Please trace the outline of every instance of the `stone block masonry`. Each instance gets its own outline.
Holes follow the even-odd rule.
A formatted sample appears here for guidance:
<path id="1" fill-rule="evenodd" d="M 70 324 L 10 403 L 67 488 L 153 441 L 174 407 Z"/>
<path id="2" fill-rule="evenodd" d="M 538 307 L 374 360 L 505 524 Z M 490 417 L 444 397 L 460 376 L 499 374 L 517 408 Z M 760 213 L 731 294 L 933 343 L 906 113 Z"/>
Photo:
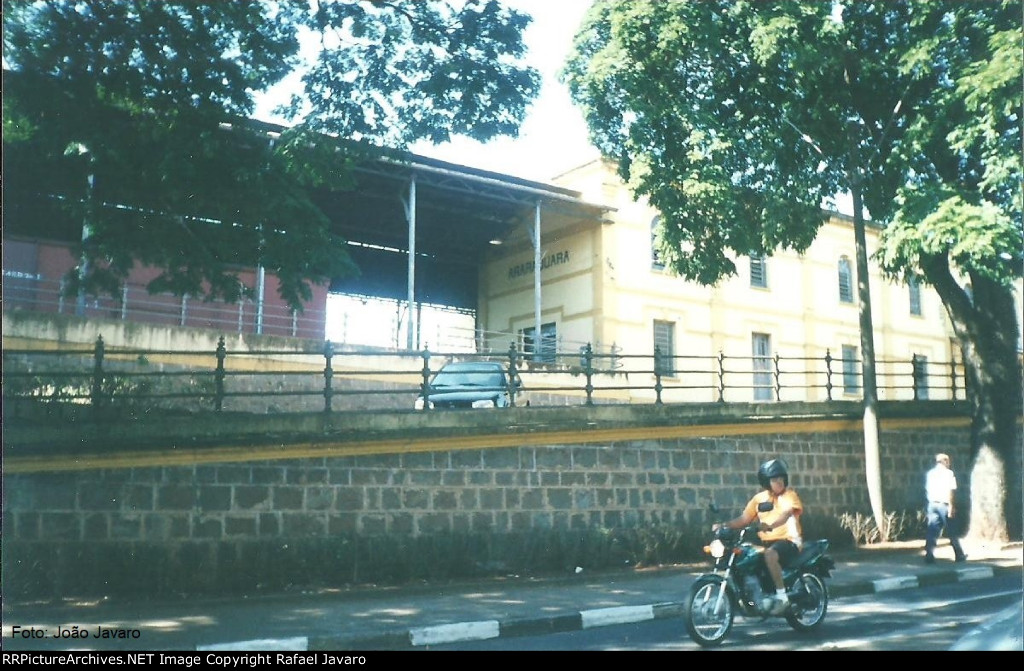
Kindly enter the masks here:
<path id="1" fill-rule="evenodd" d="M 713 500 L 725 516 L 737 513 L 757 487 L 755 469 L 764 459 L 781 456 L 791 464 L 791 483 L 817 520 L 870 510 L 865 483 L 863 441 L 859 427 L 840 429 L 810 421 L 796 421 L 754 433 L 739 425 L 708 425 L 705 437 L 693 426 L 686 436 L 600 440 L 580 434 L 579 442 L 545 442 L 542 432 L 521 446 L 472 447 L 472 437 L 453 437 L 453 448 L 428 451 L 386 451 L 374 454 L 263 459 L 174 465 L 103 467 L 70 471 L 5 473 L 3 510 L 5 594 L 55 596 L 73 593 L 151 593 L 271 588 L 336 580 L 339 572 L 352 578 L 372 578 L 374 568 L 412 559 L 394 556 L 449 542 L 454 552 L 466 552 L 466 567 L 505 563 L 501 548 L 529 536 L 662 525 L 705 525 L 710 519 L 706 504 Z M 882 431 L 882 465 L 886 510 L 917 510 L 921 504 L 924 473 L 936 451 L 950 452 L 958 464 L 966 463 L 969 438 L 967 421 L 936 427 L 933 419 Z M 962 501 L 969 497 L 968 478 L 962 478 Z"/>

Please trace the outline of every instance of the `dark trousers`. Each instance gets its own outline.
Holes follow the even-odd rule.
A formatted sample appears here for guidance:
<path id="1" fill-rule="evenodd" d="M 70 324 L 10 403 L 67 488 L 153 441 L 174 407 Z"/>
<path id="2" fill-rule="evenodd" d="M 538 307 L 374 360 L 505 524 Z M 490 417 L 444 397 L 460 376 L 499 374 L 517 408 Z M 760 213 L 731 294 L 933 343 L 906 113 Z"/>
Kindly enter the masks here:
<path id="1" fill-rule="evenodd" d="M 954 529 L 948 514 L 949 508 L 948 504 L 937 502 L 929 502 L 926 509 L 926 518 L 927 526 L 925 550 L 926 557 L 932 558 L 939 535 L 944 531 L 951 544 L 956 560 L 965 556 L 955 529 Z"/>

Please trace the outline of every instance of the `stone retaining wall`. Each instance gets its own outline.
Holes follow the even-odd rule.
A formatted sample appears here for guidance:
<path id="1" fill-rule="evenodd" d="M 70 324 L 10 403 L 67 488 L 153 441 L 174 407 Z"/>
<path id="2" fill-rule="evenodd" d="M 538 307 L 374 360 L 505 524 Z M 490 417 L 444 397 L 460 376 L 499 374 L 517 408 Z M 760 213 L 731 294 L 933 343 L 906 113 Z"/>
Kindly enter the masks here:
<path id="1" fill-rule="evenodd" d="M 859 430 L 816 430 L 813 421 L 768 433 L 728 435 L 721 425 L 708 428 L 709 437 L 650 439 L 417 452 L 169 466 L 102 468 L 72 472 L 9 473 L 4 477 L 4 588 L 7 593 L 150 591 L 182 591 L 268 585 L 286 576 L 297 582 L 323 582 L 362 557 L 361 576 L 373 577 L 365 550 L 378 538 L 402 548 L 400 539 L 475 538 L 474 547 L 490 548 L 473 565 L 504 561 L 494 553 L 499 540 L 547 533 L 635 528 L 647 525 L 704 526 L 710 518 L 706 503 L 713 499 L 726 516 L 737 512 L 756 489 L 755 469 L 762 460 L 781 455 L 791 464 L 792 481 L 811 515 L 818 520 L 870 510 L 865 484 L 862 436 Z M 967 426 L 935 429 L 923 422 L 918 426 L 881 432 L 886 510 L 919 509 L 923 493 L 923 475 L 936 451 L 951 452 L 955 464 L 965 464 L 969 438 Z M 962 505 L 966 506 L 968 478 L 962 477 Z"/>

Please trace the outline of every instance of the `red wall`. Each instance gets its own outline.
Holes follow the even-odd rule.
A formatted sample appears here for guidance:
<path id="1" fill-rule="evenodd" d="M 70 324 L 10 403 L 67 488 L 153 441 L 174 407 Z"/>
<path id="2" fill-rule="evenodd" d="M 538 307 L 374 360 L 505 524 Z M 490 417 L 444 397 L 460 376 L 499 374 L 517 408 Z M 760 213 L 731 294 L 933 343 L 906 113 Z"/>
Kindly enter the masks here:
<path id="1" fill-rule="evenodd" d="M 104 297 L 87 299 L 84 310 L 87 316 L 181 326 L 184 315 L 184 326 L 248 333 L 257 333 L 258 307 L 254 299 L 239 303 L 206 302 L 201 299 L 184 299 L 168 294 L 150 294 L 144 287 L 161 272 L 153 267 L 136 265 L 128 278 L 126 300 Z M 5 309 L 25 309 L 76 314 L 76 297 L 60 297 L 61 278 L 77 265 L 73 245 L 49 241 L 5 238 L 3 242 L 3 301 Z M 294 316 L 278 293 L 279 279 L 271 273 L 265 273 L 262 334 L 324 340 L 325 334 L 327 285 L 312 286 L 312 299 L 306 303 L 304 311 Z M 243 269 L 238 272 L 240 281 L 255 292 L 258 277 L 255 269 Z"/>

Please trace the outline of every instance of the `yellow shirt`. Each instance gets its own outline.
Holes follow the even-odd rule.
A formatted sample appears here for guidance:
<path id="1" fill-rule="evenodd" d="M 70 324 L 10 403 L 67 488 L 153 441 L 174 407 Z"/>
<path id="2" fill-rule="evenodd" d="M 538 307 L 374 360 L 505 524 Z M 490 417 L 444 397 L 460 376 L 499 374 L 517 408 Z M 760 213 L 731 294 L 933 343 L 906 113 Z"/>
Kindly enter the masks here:
<path id="1" fill-rule="evenodd" d="M 771 525 L 786 511 L 792 509 L 795 513 L 782 525 L 769 531 L 759 532 L 759 538 L 764 542 L 771 542 L 781 540 L 790 540 L 800 547 L 802 543 L 802 531 L 799 520 L 803 508 L 802 503 L 795 490 L 788 488 L 777 498 L 770 490 L 764 490 L 755 495 L 748 503 L 744 510 L 744 516 L 748 518 L 755 515 L 759 522 Z M 774 504 L 772 510 L 765 512 L 757 512 L 758 504 L 769 501 Z"/>

